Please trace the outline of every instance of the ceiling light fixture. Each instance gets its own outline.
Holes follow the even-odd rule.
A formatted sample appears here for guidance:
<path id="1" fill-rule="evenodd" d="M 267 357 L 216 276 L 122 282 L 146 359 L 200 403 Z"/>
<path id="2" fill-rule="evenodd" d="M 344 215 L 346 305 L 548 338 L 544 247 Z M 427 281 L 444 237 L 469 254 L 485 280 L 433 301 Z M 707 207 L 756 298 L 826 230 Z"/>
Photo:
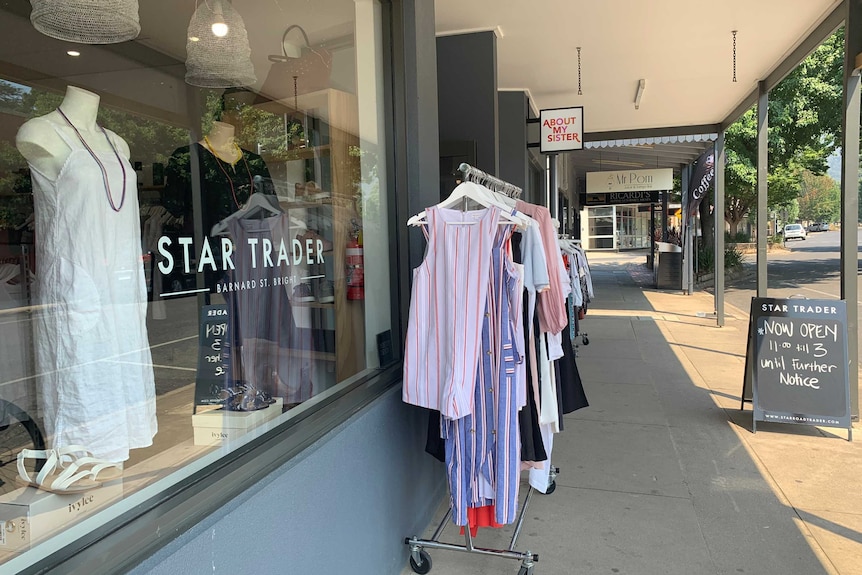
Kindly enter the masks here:
<path id="1" fill-rule="evenodd" d="M 81 55 L 80 51 L 70 50 L 66 52 L 67 54 L 68 55 L 72 57 L 77 57 Z"/>
<path id="2" fill-rule="evenodd" d="M 123 42 L 136 38 L 140 33 L 139 10 L 138 0 L 31 0 L 32 9 L 30 19 L 35 29 L 50 37 L 70 42 L 89 44 L 111 44 Z"/>
<path id="3" fill-rule="evenodd" d="M 294 79 L 292 84 L 294 100 L 297 96 L 329 87 L 332 62 L 332 53 L 322 46 L 312 46 L 305 30 L 300 25 L 294 24 L 287 27 L 282 37 L 280 54 L 269 54 L 268 59 L 272 64 L 268 75 L 260 89 L 260 93 L 268 100 L 279 100 L 285 98 L 291 90 L 290 79 Z M 292 41 L 288 40 L 288 36 L 296 30 L 302 38 Z M 293 33 L 295 39 L 297 34 Z"/>
<path id="4" fill-rule="evenodd" d="M 641 79 L 638 81 L 638 85 L 634 101 L 634 106 L 637 111 L 639 109 L 644 90 L 645 90 L 645 79 Z"/>
<path id="5" fill-rule="evenodd" d="M 310 47 L 310 42 L 306 32 L 301 26 L 294 24 L 287 27 L 282 38 L 282 48 L 283 56 L 269 56 L 270 61 L 284 61 L 289 58 L 300 58 L 302 55 L 302 47 Z M 293 30 L 298 30 L 301 34 L 305 44 L 300 44 L 293 42 L 287 40 L 288 34 Z"/>
<path id="6" fill-rule="evenodd" d="M 225 21 L 222 6 L 220 0 L 214 0 L 212 11 L 214 15 L 213 23 L 211 25 L 211 30 L 214 35 L 220 38 L 225 37 L 229 31 L 229 27 Z"/>
<path id="7" fill-rule="evenodd" d="M 190 21 L 187 34 L 186 82 L 191 85 L 208 88 L 221 88 L 242 87 L 255 84 L 257 80 L 254 71 L 246 28 L 241 16 L 228 0 L 205 0 L 199 3 Z"/>

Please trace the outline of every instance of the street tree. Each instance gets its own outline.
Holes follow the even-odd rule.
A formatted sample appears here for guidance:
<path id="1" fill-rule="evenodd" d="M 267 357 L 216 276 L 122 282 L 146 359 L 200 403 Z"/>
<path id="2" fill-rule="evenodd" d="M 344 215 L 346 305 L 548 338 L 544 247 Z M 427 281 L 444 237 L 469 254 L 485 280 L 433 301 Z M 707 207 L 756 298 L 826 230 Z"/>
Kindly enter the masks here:
<path id="1" fill-rule="evenodd" d="M 833 222 L 840 216 L 840 185 L 830 175 L 818 175 L 808 171 L 804 171 L 801 176 L 800 183 L 801 187 L 799 199 L 799 218 L 814 222 Z"/>
<path id="2" fill-rule="evenodd" d="M 832 35 L 769 93 L 768 168 L 768 204 L 771 209 L 787 208 L 801 193 L 801 177 L 806 171 L 814 175 L 823 175 L 827 168 L 827 158 L 840 145 L 844 46 L 844 31 L 842 27 Z M 736 233 L 740 222 L 757 206 L 757 149 L 756 138 L 757 124 L 756 109 L 752 108 L 728 128 L 726 135 L 727 156 L 725 221 L 729 224 L 731 235 Z"/>

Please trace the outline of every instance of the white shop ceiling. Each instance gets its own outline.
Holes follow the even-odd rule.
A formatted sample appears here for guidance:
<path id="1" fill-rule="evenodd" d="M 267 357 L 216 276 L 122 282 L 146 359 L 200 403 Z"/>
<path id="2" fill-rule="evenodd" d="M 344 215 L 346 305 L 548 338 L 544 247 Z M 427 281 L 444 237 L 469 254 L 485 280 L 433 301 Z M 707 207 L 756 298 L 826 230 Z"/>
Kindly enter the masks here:
<path id="1" fill-rule="evenodd" d="M 585 132 L 599 132 L 713 124 L 721 123 L 756 88 L 758 80 L 766 78 L 841 2 L 834 0 L 723 0 L 719 2 L 684 0 L 486 0 L 435 0 L 437 35 L 483 30 L 499 30 L 497 45 L 499 90 L 528 90 L 537 109 L 584 105 Z M 639 78 L 647 81 L 639 110 L 634 109 L 634 99 Z M 733 82 L 733 30 L 737 30 L 737 82 Z M 581 81 L 582 95 L 578 94 L 577 46 L 581 46 Z"/>

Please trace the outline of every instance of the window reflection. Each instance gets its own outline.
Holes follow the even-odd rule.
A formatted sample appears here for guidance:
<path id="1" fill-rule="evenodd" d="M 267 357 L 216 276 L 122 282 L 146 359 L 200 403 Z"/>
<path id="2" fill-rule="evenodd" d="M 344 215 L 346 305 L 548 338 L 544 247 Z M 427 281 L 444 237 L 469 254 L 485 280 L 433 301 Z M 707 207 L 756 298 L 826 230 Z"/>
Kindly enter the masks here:
<path id="1" fill-rule="evenodd" d="M 0 521 L 15 521 L 9 503 L 28 489 L 48 498 L 54 490 L 101 494 L 88 514 L 150 483 L 217 446 L 232 445 L 267 420 L 288 418 L 312 397 L 333 390 L 350 377 L 392 362 L 389 274 L 388 192 L 386 184 L 381 6 L 375 1 L 326 0 L 304 8 L 249 0 L 181 3 L 156 0 L 140 4 L 141 34 L 135 40 L 107 45 L 78 44 L 46 37 L 29 22 L 30 2 L 11 0 L 0 11 L 0 30 L 17 45 L 0 56 Z M 60 469 L 36 481 L 36 471 L 50 465 L 47 454 L 27 458 L 25 469 L 34 485 L 25 487 L 18 481 L 17 460 L 24 449 L 64 449 L 63 465 L 78 465 L 85 456 L 99 460 L 68 485 L 53 484 Z M 27 542 L 0 546 L 0 561 L 72 523 L 42 528 L 32 516 Z"/>

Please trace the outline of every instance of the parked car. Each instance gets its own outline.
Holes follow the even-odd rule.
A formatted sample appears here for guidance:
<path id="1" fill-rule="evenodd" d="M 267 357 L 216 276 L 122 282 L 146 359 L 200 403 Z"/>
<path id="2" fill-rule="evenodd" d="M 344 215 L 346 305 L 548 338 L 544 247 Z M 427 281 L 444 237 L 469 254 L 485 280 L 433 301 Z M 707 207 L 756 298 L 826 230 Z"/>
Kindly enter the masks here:
<path id="1" fill-rule="evenodd" d="M 784 240 L 796 239 L 807 240 L 807 234 L 804 227 L 800 224 L 789 224 L 785 225 L 784 230 Z"/>
<path id="2" fill-rule="evenodd" d="M 808 233 L 817 232 L 822 231 L 822 224 L 816 222 L 808 225 L 807 230 Z"/>

